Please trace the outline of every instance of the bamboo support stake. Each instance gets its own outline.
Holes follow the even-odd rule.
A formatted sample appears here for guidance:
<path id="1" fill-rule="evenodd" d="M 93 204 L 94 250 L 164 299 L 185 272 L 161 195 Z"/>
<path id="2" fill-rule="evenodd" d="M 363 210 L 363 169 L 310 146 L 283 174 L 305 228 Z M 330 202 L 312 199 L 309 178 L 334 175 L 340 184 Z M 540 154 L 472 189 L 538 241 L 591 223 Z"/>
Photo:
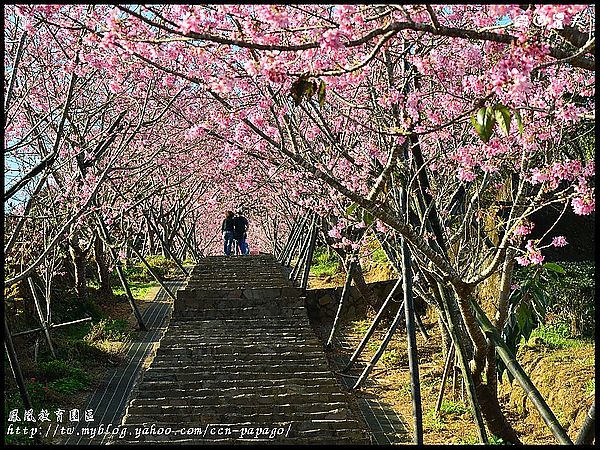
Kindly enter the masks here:
<path id="1" fill-rule="evenodd" d="M 427 341 L 429 340 L 429 336 L 426 329 L 425 328 L 420 316 L 418 315 L 416 311 L 414 311 L 414 316 L 417 327 L 422 335 L 424 340 Z"/>
<path id="2" fill-rule="evenodd" d="M 354 352 L 346 366 L 340 371 L 343 373 L 349 371 L 356 361 L 364 349 L 380 322 L 386 309 L 388 304 L 399 287 L 402 283 L 402 279 L 399 278 L 389 293 L 387 297 L 370 326 L 365 335 Z M 404 303 L 401 303 L 400 309 L 404 308 Z"/>
<path id="3" fill-rule="evenodd" d="M 465 352 L 464 345 L 458 333 L 458 324 L 459 319 L 448 298 L 444 286 L 439 282 L 437 286 L 442 300 L 442 306 L 447 317 L 448 329 L 452 338 L 458 359 L 459 365 L 463 376 L 462 378 L 467 386 L 467 395 L 471 409 L 472 415 L 476 425 L 480 441 L 484 444 L 489 444 L 487 434 L 482 414 L 470 368 Z"/>
<path id="4" fill-rule="evenodd" d="M 175 256 L 174 256 L 169 247 L 164 241 L 159 231 L 156 227 L 152 222 L 146 213 L 143 213 L 147 220 L 147 222 L 152 228 L 155 234 L 161 243 L 162 248 L 165 250 L 168 255 L 175 263 L 184 276 L 188 276 L 189 274 L 183 266 Z"/>
<path id="5" fill-rule="evenodd" d="M 300 251 L 299 258 L 290 276 L 290 278 L 293 284 L 296 285 L 298 277 L 308 255 L 308 251 L 310 243 L 312 237 L 311 228 L 309 228 L 303 241 Z M 313 219 L 313 225 L 314 223 L 314 217 Z"/>
<path id="6" fill-rule="evenodd" d="M 283 264 L 287 267 L 289 267 L 295 253 L 303 231 L 305 226 L 308 219 L 308 215 L 305 215 L 300 223 L 295 227 L 293 236 L 292 237 L 291 242 L 284 259 Z"/>
<path id="7" fill-rule="evenodd" d="M 135 254 L 137 255 L 148 270 L 155 279 L 165 291 L 170 298 L 174 301 L 176 300 L 176 297 L 166 285 L 158 276 L 151 267 L 146 260 L 136 248 L 128 242 L 128 244 Z"/>
<path id="8" fill-rule="evenodd" d="M 340 298 L 336 314 L 328 340 L 326 344 L 326 350 L 330 350 L 333 346 L 333 340 L 338 327 L 340 319 L 343 306 L 349 294 L 351 284 L 352 280 L 352 276 L 358 263 L 358 262 L 354 257 L 350 261 L 345 282 Z"/>
<path id="9" fill-rule="evenodd" d="M 26 409 L 32 409 L 31 401 L 26 388 L 25 382 L 14 346 L 14 345 L 6 317 L 4 314 L 4 330 L 5 339 L 4 341 L 6 352 L 8 356 L 10 366 L 19 390 L 24 405 Z"/>
<path id="10" fill-rule="evenodd" d="M 28 282 L 33 296 L 34 302 L 41 326 L 53 358 L 56 359 L 56 353 L 55 353 L 47 323 L 43 315 L 41 307 L 39 300 L 32 277 L 28 277 Z"/>
<path id="11" fill-rule="evenodd" d="M 435 410 L 435 415 L 437 416 L 441 407 L 442 400 L 445 387 L 451 363 L 454 358 L 454 354 L 455 350 L 453 345 L 449 351 L 446 360 L 442 377 L 440 389 L 436 403 Z"/>
<path id="12" fill-rule="evenodd" d="M 301 290 L 306 290 L 311 266 L 315 247 L 318 230 L 316 223 L 316 215 L 314 216 L 311 237 L 307 253 L 306 261 L 305 261 L 303 274 L 300 286 Z"/>
<path id="13" fill-rule="evenodd" d="M 497 354 L 502 360 L 509 371 L 514 377 L 526 393 L 528 397 L 534 405 L 558 442 L 565 445 L 573 445 L 573 443 L 556 417 L 542 396 L 504 342 L 497 330 L 492 324 L 476 301 L 471 301 L 477 318 L 484 332 L 490 334 L 494 342 Z"/>
<path id="14" fill-rule="evenodd" d="M 576 439 L 575 444 L 578 445 L 590 445 L 593 443 L 595 434 L 595 398 L 593 402 L 588 411 L 583 425 Z"/>
<path id="15" fill-rule="evenodd" d="M 281 263 L 282 263 L 286 254 L 287 250 L 289 247 L 293 236 L 296 230 L 298 225 L 298 221 L 294 221 L 293 225 L 290 230 L 290 232 L 288 235 L 285 243 L 278 253 L 276 255 L 276 259 Z"/>
<path id="16" fill-rule="evenodd" d="M 390 327 L 378 349 L 364 369 L 352 389 L 355 390 L 359 388 L 364 382 L 383 354 L 396 329 L 399 324 L 402 317 L 403 308 L 399 308 L 393 321 L 392 325 Z"/>
<path id="17" fill-rule="evenodd" d="M 418 445 L 423 445 L 423 439 L 422 406 L 421 399 L 419 373 L 415 329 L 415 318 L 413 296 L 411 260 L 412 259 L 408 245 L 404 239 L 401 239 L 402 245 L 402 271 L 404 302 L 405 307 L 404 311 L 405 317 L 407 336 L 407 345 L 409 368 L 411 383 L 411 395 L 413 408 L 414 432 L 413 442 Z"/>
<path id="18" fill-rule="evenodd" d="M 91 316 L 85 318 L 79 319 L 72 321 L 64 323 L 58 324 L 50 324 L 47 326 L 51 329 L 78 323 L 92 320 Z M 44 330 L 42 329 L 44 328 L 40 327 L 35 329 L 14 333 L 12 335 L 13 337 L 30 334 Z"/>
<path id="19" fill-rule="evenodd" d="M 102 238 L 106 245 L 115 263 L 116 270 L 129 302 L 137 322 L 140 331 L 146 331 L 147 329 L 145 325 L 129 286 L 121 266 L 121 262 L 115 250 L 111 244 L 109 234 L 105 224 L 101 216 L 97 212 L 95 215 L 97 219 Z"/>

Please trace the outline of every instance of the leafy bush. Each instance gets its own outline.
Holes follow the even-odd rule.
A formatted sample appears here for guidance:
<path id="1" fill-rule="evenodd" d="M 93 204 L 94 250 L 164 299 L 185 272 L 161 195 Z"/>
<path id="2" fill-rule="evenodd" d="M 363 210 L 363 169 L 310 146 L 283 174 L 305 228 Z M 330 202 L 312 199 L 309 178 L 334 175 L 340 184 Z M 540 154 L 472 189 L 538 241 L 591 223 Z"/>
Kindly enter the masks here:
<path id="1" fill-rule="evenodd" d="M 161 278 L 168 278 L 178 270 L 177 264 L 172 260 L 160 255 L 151 255 L 144 258 L 155 274 Z M 123 269 L 126 276 L 129 281 L 144 282 L 154 281 L 154 278 L 144 263 L 140 261 L 129 267 Z"/>
<path id="2" fill-rule="evenodd" d="M 81 379 L 75 378 L 63 378 L 50 383 L 49 382 L 49 387 L 59 393 L 66 395 L 71 395 L 77 392 L 85 389 L 89 385 L 89 381 L 85 381 Z"/>
<path id="3" fill-rule="evenodd" d="M 127 320 L 121 319 L 104 319 L 94 324 L 93 324 L 89 332 L 84 339 L 89 342 L 93 342 L 105 340 L 108 341 L 125 341 L 130 338 L 131 334 Z"/>
<path id="4" fill-rule="evenodd" d="M 595 335 L 595 279 L 594 275 L 595 269 L 595 262 L 560 262 L 565 271 L 565 275 L 559 282 L 549 287 L 553 292 L 553 301 L 547 317 L 549 322 L 558 323 L 562 322 L 569 325 L 570 336 L 585 336 L 589 337 Z"/>
<path id="5" fill-rule="evenodd" d="M 67 364 L 67 362 L 63 360 L 58 359 L 39 364 L 40 374 L 45 377 L 48 381 L 52 381 L 69 376 L 73 368 Z"/>

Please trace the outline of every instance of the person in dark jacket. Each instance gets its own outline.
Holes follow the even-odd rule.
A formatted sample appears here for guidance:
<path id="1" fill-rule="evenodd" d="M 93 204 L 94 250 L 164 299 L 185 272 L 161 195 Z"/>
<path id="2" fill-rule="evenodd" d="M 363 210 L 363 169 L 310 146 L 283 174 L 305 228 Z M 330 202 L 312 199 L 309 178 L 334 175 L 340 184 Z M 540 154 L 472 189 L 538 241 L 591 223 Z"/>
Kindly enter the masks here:
<path id="1" fill-rule="evenodd" d="M 225 218 L 222 223 L 222 233 L 224 241 L 224 253 L 226 256 L 230 256 L 233 242 L 234 240 L 234 215 L 233 211 L 226 211 Z"/>
<path id="2" fill-rule="evenodd" d="M 235 251 L 236 254 L 247 255 L 249 254 L 249 247 L 246 241 L 247 237 L 247 231 L 249 224 L 248 220 L 243 216 L 241 211 L 238 210 L 233 220 L 233 225 L 234 229 L 233 233 L 233 237 L 236 242 Z"/>

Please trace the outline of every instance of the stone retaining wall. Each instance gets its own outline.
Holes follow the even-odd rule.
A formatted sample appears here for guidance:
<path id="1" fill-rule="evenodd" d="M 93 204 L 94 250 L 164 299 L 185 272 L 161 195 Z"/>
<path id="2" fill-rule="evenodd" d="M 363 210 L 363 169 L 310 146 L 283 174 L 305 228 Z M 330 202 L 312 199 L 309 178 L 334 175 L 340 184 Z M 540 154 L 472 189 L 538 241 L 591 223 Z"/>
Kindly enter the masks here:
<path id="1" fill-rule="evenodd" d="M 343 287 L 334 287 L 336 288 L 316 289 L 307 290 L 305 304 L 311 322 L 324 323 L 332 323 L 336 314 Z M 363 297 L 355 286 L 351 286 L 347 301 L 343 307 L 341 318 L 342 322 L 346 322 L 365 318 L 369 307 Z M 382 305 L 397 280 L 389 280 L 378 282 L 368 284 L 374 291 L 379 301 L 376 307 Z M 385 317 L 390 319 L 394 317 L 403 299 L 402 289 L 400 287 L 394 295 L 392 304 L 388 306 Z M 415 298 L 415 306 L 419 312 L 423 306 L 418 298 Z"/>

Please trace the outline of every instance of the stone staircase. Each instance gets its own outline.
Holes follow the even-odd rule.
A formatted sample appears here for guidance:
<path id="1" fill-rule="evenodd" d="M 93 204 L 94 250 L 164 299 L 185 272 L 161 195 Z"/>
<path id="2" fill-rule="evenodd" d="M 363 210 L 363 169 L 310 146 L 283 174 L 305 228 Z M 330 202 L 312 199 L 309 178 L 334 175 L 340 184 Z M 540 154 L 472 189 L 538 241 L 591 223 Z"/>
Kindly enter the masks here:
<path id="1" fill-rule="evenodd" d="M 284 274 L 283 269 L 270 255 L 210 257 L 202 259 L 192 272 L 184 289 L 178 291 L 171 320 L 153 361 L 134 391 L 121 426 L 128 429 L 126 437 L 112 442 L 133 444 L 137 443 L 194 444 L 239 443 L 329 444 L 370 443 L 362 424 L 356 420 L 347 396 L 343 393 L 327 365 L 322 347 L 309 324 L 300 290 L 291 286 Z"/>

